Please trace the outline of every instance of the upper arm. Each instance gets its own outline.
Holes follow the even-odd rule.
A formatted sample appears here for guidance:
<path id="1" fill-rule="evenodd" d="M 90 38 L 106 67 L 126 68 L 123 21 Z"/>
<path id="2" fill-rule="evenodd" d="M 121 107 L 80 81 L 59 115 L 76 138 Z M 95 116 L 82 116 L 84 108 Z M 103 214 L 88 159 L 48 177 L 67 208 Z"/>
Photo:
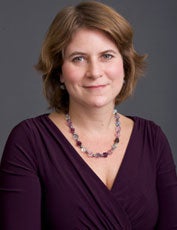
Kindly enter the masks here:
<path id="1" fill-rule="evenodd" d="M 160 129 L 158 136 L 158 142 L 157 147 L 158 145 L 157 153 L 158 151 L 157 166 L 157 188 L 159 204 L 159 212 L 158 225 L 158 229 L 162 229 L 166 230 L 171 229 L 177 229 L 177 179 L 174 161 L 173 158 L 169 144 L 165 136 L 161 130 Z"/>
<path id="2" fill-rule="evenodd" d="M 21 124 L 12 131 L 7 141 L 2 158 L 1 162 L 0 171 L 0 229 L 7 230 L 33 230 L 40 230 L 41 220 L 41 213 L 40 209 L 41 203 L 41 198 L 40 183 L 37 170 L 37 162 L 35 158 L 33 142 L 29 132 L 25 129 L 23 125 Z"/>

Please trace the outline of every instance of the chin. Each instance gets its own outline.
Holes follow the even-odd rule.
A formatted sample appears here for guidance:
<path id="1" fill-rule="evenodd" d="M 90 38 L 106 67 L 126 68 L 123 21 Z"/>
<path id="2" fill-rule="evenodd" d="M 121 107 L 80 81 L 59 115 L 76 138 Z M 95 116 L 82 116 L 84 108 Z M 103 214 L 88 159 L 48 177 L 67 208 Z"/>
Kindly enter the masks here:
<path id="1" fill-rule="evenodd" d="M 101 108 L 106 106 L 110 106 L 110 104 L 113 104 L 114 106 L 115 103 L 111 101 L 105 100 L 96 100 L 93 102 L 89 104 L 96 108 Z"/>

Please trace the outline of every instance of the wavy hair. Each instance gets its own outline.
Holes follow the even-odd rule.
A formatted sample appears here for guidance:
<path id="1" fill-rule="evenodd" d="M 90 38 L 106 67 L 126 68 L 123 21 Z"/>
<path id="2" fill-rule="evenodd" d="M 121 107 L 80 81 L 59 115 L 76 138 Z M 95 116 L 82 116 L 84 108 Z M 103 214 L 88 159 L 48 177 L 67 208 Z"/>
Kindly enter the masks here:
<path id="1" fill-rule="evenodd" d="M 124 68 L 125 78 L 124 77 L 125 83 L 115 100 L 115 105 L 119 104 L 132 94 L 138 78 L 144 74 L 145 61 L 146 55 L 139 55 L 135 50 L 133 46 L 133 31 L 131 26 L 128 21 L 113 9 L 105 4 L 95 1 L 89 1 L 87 2 L 83 2 L 75 6 L 70 6 L 65 8 L 58 13 L 51 24 L 48 30 L 45 38 L 43 42 L 41 51 L 37 65 L 35 66 L 43 75 L 43 79 L 44 93 L 48 101 L 51 108 L 57 111 L 68 111 L 69 105 L 69 95 L 67 90 L 62 90 L 60 86 L 60 75 L 63 62 L 63 53 L 67 46 L 70 42 L 73 34 L 75 32 L 80 28 L 96 29 L 101 31 L 108 35 L 116 44 L 122 56 Z"/>

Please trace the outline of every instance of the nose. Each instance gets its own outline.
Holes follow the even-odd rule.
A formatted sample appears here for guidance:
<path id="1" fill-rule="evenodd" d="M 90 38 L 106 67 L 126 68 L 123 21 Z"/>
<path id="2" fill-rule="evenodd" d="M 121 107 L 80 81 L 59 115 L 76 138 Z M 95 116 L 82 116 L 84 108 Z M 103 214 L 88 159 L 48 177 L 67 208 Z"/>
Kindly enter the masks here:
<path id="1" fill-rule="evenodd" d="M 86 72 L 87 77 L 95 79 L 99 78 L 103 76 L 103 72 L 101 64 L 97 61 L 95 60 L 93 60 L 88 63 L 87 74 Z"/>

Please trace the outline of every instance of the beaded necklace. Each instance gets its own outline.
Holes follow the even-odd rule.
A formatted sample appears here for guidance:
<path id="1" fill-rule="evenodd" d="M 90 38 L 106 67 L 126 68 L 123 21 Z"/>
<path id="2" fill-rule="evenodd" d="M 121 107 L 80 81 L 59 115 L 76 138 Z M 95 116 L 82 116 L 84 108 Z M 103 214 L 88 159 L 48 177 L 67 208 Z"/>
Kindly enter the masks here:
<path id="1" fill-rule="evenodd" d="M 75 128 L 74 128 L 69 114 L 66 114 L 65 117 L 68 126 L 72 135 L 72 136 L 76 143 L 76 146 L 78 146 L 82 152 L 86 154 L 88 157 L 93 158 L 105 158 L 112 154 L 115 149 L 117 148 L 119 141 L 120 132 L 121 128 L 119 119 L 120 117 L 116 109 L 115 109 L 113 113 L 114 114 L 115 122 L 115 138 L 113 144 L 109 150 L 105 152 L 101 153 L 97 152 L 98 153 L 93 153 L 92 151 L 86 150 L 88 149 L 84 147 L 82 143 L 79 139 L 79 137 L 77 133 L 75 132 Z"/>

